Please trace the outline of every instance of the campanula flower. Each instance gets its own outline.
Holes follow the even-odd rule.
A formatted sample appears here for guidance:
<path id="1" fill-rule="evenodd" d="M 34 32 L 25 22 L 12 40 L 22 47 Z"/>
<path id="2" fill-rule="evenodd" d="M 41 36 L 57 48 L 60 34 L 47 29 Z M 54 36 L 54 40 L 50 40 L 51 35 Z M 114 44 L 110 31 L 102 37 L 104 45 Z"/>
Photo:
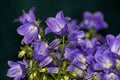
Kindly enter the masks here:
<path id="1" fill-rule="evenodd" d="M 26 67 L 24 66 L 26 66 L 23 62 L 19 61 L 18 62 L 8 61 L 8 64 L 10 68 L 7 73 L 7 76 L 12 77 L 14 77 L 14 80 L 20 80 L 25 77 L 26 71 Z"/>
<path id="2" fill-rule="evenodd" d="M 50 50 L 55 48 L 59 43 L 60 45 L 60 40 L 58 39 L 54 39 L 49 45 L 48 47 Z"/>
<path id="3" fill-rule="evenodd" d="M 85 36 L 85 35 L 84 31 L 77 31 L 79 32 L 75 32 L 68 35 L 68 38 L 71 44 L 78 45 L 85 44 L 85 40 L 83 39 Z"/>
<path id="4" fill-rule="evenodd" d="M 114 67 L 116 62 L 115 61 L 113 57 L 111 57 L 113 56 L 108 53 L 104 52 L 100 51 L 102 52 L 99 51 L 97 53 L 96 51 L 95 58 L 96 62 L 97 62 L 94 67 L 95 70 L 103 70 L 105 72 L 109 72 L 111 69 L 112 68 Z"/>
<path id="5" fill-rule="evenodd" d="M 80 28 L 77 23 L 77 20 L 73 20 L 67 24 L 68 28 L 67 33 L 70 34 L 75 33 L 73 32 L 77 32 L 81 29 Z"/>
<path id="6" fill-rule="evenodd" d="M 116 73 L 112 72 L 108 73 L 104 73 L 99 76 L 100 78 L 100 80 L 120 80 L 120 77 L 118 75 L 120 74 L 117 75 Z"/>
<path id="7" fill-rule="evenodd" d="M 20 35 L 24 36 L 23 40 L 25 44 L 28 44 L 34 40 L 38 38 L 38 36 L 39 30 L 37 25 L 35 24 L 27 23 L 25 24 L 20 26 L 17 30 L 17 31 Z"/>
<path id="8" fill-rule="evenodd" d="M 65 34 L 67 30 L 67 24 L 70 19 L 69 17 L 64 17 L 63 11 L 59 11 L 56 16 L 55 18 L 51 17 L 49 17 L 46 21 L 47 26 L 48 26 L 45 30 L 45 34 L 47 34 L 51 32 L 52 32 L 58 35 Z"/>
<path id="9" fill-rule="evenodd" d="M 40 61 L 41 61 L 48 56 L 49 56 L 47 52 L 48 44 L 43 41 L 38 41 L 40 42 L 33 42 L 32 44 L 34 48 L 33 57 L 35 60 Z"/>
<path id="10" fill-rule="evenodd" d="M 36 19 L 34 14 L 34 10 L 36 9 L 32 8 L 31 8 L 29 12 L 30 13 L 24 13 L 20 18 L 15 21 L 20 22 L 23 24 L 18 28 L 17 29 L 18 34 L 21 34 L 19 35 L 24 36 L 23 40 L 25 44 L 28 44 L 34 40 L 35 40 L 39 37 L 38 36 L 40 30 L 38 22 L 37 24 L 35 20 Z"/>
<path id="11" fill-rule="evenodd" d="M 93 14 L 89 12 L 85 12 L 83 16 L 84 19 L 80 24 L 81 27 L 87 29 L 93 28 L 97 31 L 101 29 L 103 29 L 107 28 L 108 25 L 107 24 L 104 20 L 103 14 L 100 12 L 96 12 Z"/>
<path id="12" fill-rule="evenodd" d="M 23 24 L 29 23 L 33 23 L 34 22 L 36 18 L 34 13 L 35 9 L 35 7 L 34 7 L 30 9 L 28 13 L 24 12 L 22 16 L 21 16 L 17 19 L 13 20 L 16 22 L 19 22 Z"/>
<path id="13" fill-rule="evenodd" d="M 120 34 L 117 36 L 116 37 L 110 34 L 106 36 L 107 42 L 111 52 L 113 52 L 115 56 L 119 57 L 120 55 Z"/>

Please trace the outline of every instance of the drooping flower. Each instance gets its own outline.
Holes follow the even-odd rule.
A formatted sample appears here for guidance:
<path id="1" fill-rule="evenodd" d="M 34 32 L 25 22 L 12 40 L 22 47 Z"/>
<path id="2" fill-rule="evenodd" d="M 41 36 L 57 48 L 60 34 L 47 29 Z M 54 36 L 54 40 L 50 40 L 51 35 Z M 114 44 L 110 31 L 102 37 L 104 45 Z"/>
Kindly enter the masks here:
<path id="1" fill-rule="evenodd" d="M 22 24 L 17 30 L 18 34 L 21 34 L 19 35 L 24 36 L 23 40 L 25 44 L 28 44 L 34 40 L 36 40 L 38 38 L 39 28 L 40 30 L 39 25 L 40 24 L 36 23 L 35 19 L 36 19 L 34 14 L 34 10 L 36 9 L 32 8 L 31 8 L 29 12 L 30 13 L 24 13 L 20 18 L 15 20 L 15 21 L 23 23 Z"/>
<path id="2" fill-rule="evenodd" d="M 63 11 L 59 11 L 56 16 L 55 18 L 51 17 L 49 17 L 46 21 L 47 26 L 48 26 L 45 30 L 45 34 L 47 34 L 51 32 L 56 33 L 54 34 L 60 35 L 66 33 L 67 29 L 67 24 L 70 19 L 69 17 L 64 17 Z"/>
<path id="3" fill-rule="evenodd" d="M 108 25 L 107 24 L 104 20 L 103 14 L 100 12 L 96 12 L 93 14 L 89 12 L 85 12 L 83 16 L 84 19 L 80 24 L 81 27 L 87 29 L 93 28 L 97 31 L 101 29 L 103 29 L 107 28 Z"/>
<path id="4" fill-rule="evenodd" d="M 117 36 L 116 37 L 110 34 L 106 36 L 107 42 L 111 52 L 116 53 L 114 55 L 118 57 L 120 56 L 120 34 Z"/>
<path id="5" fill-rule="evenodd" d="M 24 66 L 26 66 L 23 62 L 19 61 L 18 62 L 8 61 L 8 64 L 10 68 L 7 73 L 7 76 L 10 77 L 14 77 L 14 80 L 20 80 L 25 77 L 26 71 L 26 67 Z"/>

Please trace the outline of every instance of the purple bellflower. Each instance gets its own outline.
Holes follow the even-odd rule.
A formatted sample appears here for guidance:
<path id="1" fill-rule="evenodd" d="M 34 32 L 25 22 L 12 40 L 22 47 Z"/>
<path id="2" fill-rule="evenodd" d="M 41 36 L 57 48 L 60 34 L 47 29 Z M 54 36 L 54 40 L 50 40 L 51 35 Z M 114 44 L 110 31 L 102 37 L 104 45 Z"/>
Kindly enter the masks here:
<path id="1" fill-rule="evenodd" d="M 74 48 L 65 47 L 65 55 L 64 55 L 66 59 L 68 59 L 71 63 L 68 67 L 67 69 L 70 71 L 72 71 L 76 72 L 79 76 L 83 77 L 84 74 L 85 76 L 85 71 L 87 67 L 88 66 L 87 61 L 86 55 L 81 52 L 78 48 L 72 49 Z"/>
<path id="2" fill-rule="evenodd" d="M 70 34 L 77 32 L 81 29 L 80 28 L 77 24 L 77 20 L 73 20 L 67 24 L 68 28 L 67 33 Z"/>
<path id="3" fill-rule="evenodd" d="M 47 52 L 48 44 L 43 41 L 38 41 L 40 42 L 33 42 L 32 44 L 34 48 L 33 56 L 33 60 L 34 59 L 38 61 L 41 61 L 47 57 L 48 56 L 49 56 Z"/>
<path id="4" fill-rule="evenodd" d="M 56 39 L 52 41 L 49 45 L 43 41 L 35 42 L 33 43 L 34 49 L 33 58 L 41 63 L 38 65 L 41 67 L 45 67 L 45 66 L 50 64 L 53 60 L 53 59 L 50 54 L 52 49 L 53 51 L 60 42 L 58 39 Z M 57 53 L 56 54 L 58 57 Z"/>
<path id="5" fill-rule="evenodd" d="M 106 36 L 107 42 L 111 52 L 112 52 L 115 57 L 120 57 L 120 34 L 116 37 L 110 34 Z"/>
<path id="6" fill-rule="evenodd" d="M 120 80 L 120 77 L 118 75 L 120 74 L 117 75 L 116 73 L 112 72 L 108 73 L 104 73 L 99 75 L 100 80 Z"/>
<path id="7" fill-rule="evenodd" d="M 34 40 L 38 38 L 39 29 L 39 25 L 40 24 L 36 23 L 35 18 L 36 20 L 34 13 L 35 8 L 31 8 L 29 12 L 30 13 L 24 13 L 20 18 L 15 20 L 16 21 L 23 23 L 22 24 L 17 30 L 18 34 L 21 34 L 19 35 L 24 36 L 23 40 L 25 44 L 28 44 Z"/>
<path id="8" fill-rule="evenodd" d="M 67 30 L 67 23 L 69 22 L 70 18 L 68 17 L 64 17 L 63 11 L 59 11 L 56 16 L 55 18 L 51 17 L 49 17 L 46 21 L 47 26 L 48 26 L 45 30 L 45 34 L 47 34 L 51 32 L 52 32 L 58 35 L 65 34 Z"/>
<path id="9" fill-rule="evenodd" d="M 33 23 L 34 22 L 36 18 L 34 13 L 35 9 L 35 7 L 34 7 L 30 9 L 28 13 L 24 12 L 22 16 L 21 16 L 17 19 L 13 20 L 16 22 L 19 22 L 23 24 L 29 23 Z"/>
<path id="10" fill-rule="evenodd" d="M 93 28 L 97 31 L 101 29 L 107 28 L 108 25 L 107 24 L 104 20 L 103 14 L 100 12 L 96 12 L 93 14 L 89 12 L 85 12 L 83 16 L 84 19 L 80 24 L 81 27 L 87 29 Z"/>
<path id="11" fill-rule="evenodd" d="M 96 62 L 97 62 L 94 67 L 95 70 L 103 70 L 104 72 L 108 72 L 114 67 L 116 63 L 115 60 L 110 53 L 99 51 L 97 53 L 96 51 L 95 58 Z"/>
<path id="12" fill-rule="evenodd" d="M 26 66 L 23 62 L 19 61 L 18 62 L 8 61 L 8 64 L 11 68 L 8 70 L 7 75 L 7 76 L 12 77 L 14 77 L 14 80 L 22 80 L 20 79 L 25 77 L 26 70 L 26 67 L 24 66 Z"/>
<path id="13" fill-rule="evenodd" d="M 85 40 L 84 39 L 85 35 L 84 31 L 79 31 L 68 35 L 68 38 L 71 44 L 78 45 L 85 44 Z"/>

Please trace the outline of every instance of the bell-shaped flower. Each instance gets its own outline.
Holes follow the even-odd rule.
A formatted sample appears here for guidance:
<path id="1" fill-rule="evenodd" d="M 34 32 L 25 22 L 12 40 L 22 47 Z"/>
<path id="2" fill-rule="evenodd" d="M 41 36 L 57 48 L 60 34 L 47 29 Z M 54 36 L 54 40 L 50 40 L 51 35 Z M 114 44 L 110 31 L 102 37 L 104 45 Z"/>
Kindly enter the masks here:
<path id="1" fill-rule="evenodd" d="M 7 73 L 7 76 L 10 77 L 14 77 L 14 80 L 20 80 L 25 77 L 26 71 L 26 67 L 24 66 L 26 66 L 23 62 L 19 61 L 18 62 L 8 61 L 8 64 L 10 68 Z"/>
<path id="2" fill-rule="evenodd" d="M 80 27 L 87 29 L 93 28 L 97 31 L 101 29 L 104 29 L 108 27 L 107 23 L 104 21 L 104 17 L 102 13 L 100 12 L 96 12 L 93 14 L 89 12 L 85 12 L 83 15 L 84 20 L 80 23 Z"/>
<path id="3" fill-rule="evenodd" d="M 17 28 L 18 35 L 19 34 L 22 36 L 24 36 L 23 40 L 25 44 L 28 44 L 32 42 L 32 41 L 37 39 L 38 37 L 38 36 L 40 29 L 39 24 L 34 20 L 36 19 L 34 13 L 35 8 L 31 8 L 29 12 L 30 13 L 24 13 L 20 18 L 15 20 L 16 22 L 20 22 L 23 24 L 21 26 Z"/>
<path id="4" fill-rule="evenodd" d="M 67 30 L 67 24 L 70 19 L 69 17 L 64 17 L 63 11 L 59 11 L 54 19 L 54 17 L 49 17 L 46 21 L 47 26 L 48 26 L 45 30 L 45 34 L 47 34 L 51 32 L 52 32 L 58 35 L 65 34 Z"/>
<path id="5" fill-rule="evenodd" d="M 120 80 L 120 78 L 119 74 L 117 75 L 116 73 L 112 72 L 108 73 L 104 73 L 99 76 L 100 80 Z"/>
<path id="6" fill-rule="evenodd" d="M 97 70 L 103 70 L 104 72 L 108 72 L 115 66 L 116 62 L 115 60 L 110 53 L 102 52 L 103 51 L 99 52 L 100 51 L 96 52 L 95 56 L 96 64 L 94 65 L 94 69 Z"/>
<path id="7" fill-rule="evenodd" d="M 35 24 L 30 23 L 26 23 L 26 24 L 20 26 L 17 30 L 17 31 L 20 35 L 24 36 L 23 40 L 25 44 L 28 44 L 32 42 L 32 41 L 37 39 L 38 37 L 39 29 L 37 25 Z"/>
<path id="8" fill-rule="evenodd" d="M 21 16 L 17 19 L 13 20 L 16 22 L 19 22 L 23 24 L 29 23 L 33 23 L 34 22 L 36 18 L 34 13 L 35 9 L 35 7 L 34 7 L 30 9 L 28 13 L 24 12 L 22 16 Z"/>
<path id="9" fill-rule="evenodd" d="M 109 46 L 111 52 L 114 53 L 115 58 L 116 57 L 120 57 L 120 34 L 117 36 L 116 37 L 110 34 L 106 36 L 108 46 Z"/>

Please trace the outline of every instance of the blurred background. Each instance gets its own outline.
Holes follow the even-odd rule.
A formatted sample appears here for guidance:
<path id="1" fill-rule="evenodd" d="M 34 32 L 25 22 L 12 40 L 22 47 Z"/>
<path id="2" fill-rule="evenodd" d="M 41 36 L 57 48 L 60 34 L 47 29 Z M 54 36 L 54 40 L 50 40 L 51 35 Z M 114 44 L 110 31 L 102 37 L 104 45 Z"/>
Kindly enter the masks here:
<path id="1" fill-rule="evenodd" d="M 36 15 L 38 19 L 42 20 L 43 24 L 45 24 L 44 22 L 47 18 L 51 16 L 55 16 L 56 14 L 59 10 L 63 10 L 65 15 L 68 16 L 69 16 L 74 19 L 77 19 L 79 23 L 82 19 L 82 16 L 84 11 L 89 11 L 93 12 L 100 11 L 104 14 L 105 20 L 108 23 L 109 27 L 109 28 L 103 31 L 103 35 L 104 34 L 110 33 L 116 35 L 120 33 L 120 7 L 119 0 L 0 0 L 0 80 L 13 80 L 13 78 L 8 78 L 6 75 L 8 67 L 7 62 L 9 60 L 17 61 L 18 60 L 17 56 L 20 49 L 20 42 L 22 38 L 22 37 L 18 35 L 16 31 L 17 27 L 19 27 L 19 24 L 13 22 L 14 19 L 17 18 L 22 15 L 22 11 L 24 10 L 27 12 L 32 6 L 36 7 Z"/>

